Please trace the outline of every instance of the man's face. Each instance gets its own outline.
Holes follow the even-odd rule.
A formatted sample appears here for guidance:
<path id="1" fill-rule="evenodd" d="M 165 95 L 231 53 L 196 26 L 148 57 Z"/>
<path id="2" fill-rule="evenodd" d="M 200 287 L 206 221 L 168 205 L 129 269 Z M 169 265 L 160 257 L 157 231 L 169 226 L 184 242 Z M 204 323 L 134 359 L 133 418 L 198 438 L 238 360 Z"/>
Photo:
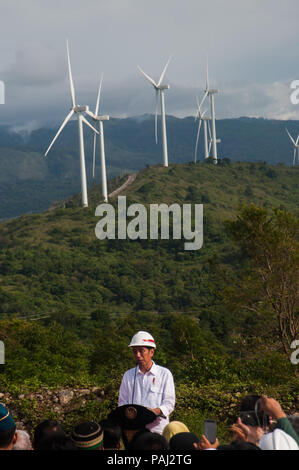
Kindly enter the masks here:
<path id="1" fill-rule="evenodd" d="M 139 366 L 142 369 L 146 369 L 150 366 L 152 361 L 152 357 L 154 353 L 154 348 L 149 348 L 140 346 L 133 346 L 132 349 L 135 361 Z"/>

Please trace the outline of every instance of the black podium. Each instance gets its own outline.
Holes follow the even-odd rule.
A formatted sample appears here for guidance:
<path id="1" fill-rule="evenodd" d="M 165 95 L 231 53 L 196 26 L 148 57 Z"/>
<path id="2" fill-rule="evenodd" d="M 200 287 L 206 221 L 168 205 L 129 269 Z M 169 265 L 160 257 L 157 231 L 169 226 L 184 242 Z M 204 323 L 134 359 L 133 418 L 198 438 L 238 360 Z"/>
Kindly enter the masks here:
<path id="1" fill-rule="evenodd" d="M 109 414 L 108 419 L 116 423 L 121 427 L 122 431 L 123 440 L 125 448 L 127 449 L 135 434 L 145 429 L 146 425 L 154 421 L 157 417 L 154 412 L 143 406 L 135 404 L 127 404 L 116 408 Z"/>

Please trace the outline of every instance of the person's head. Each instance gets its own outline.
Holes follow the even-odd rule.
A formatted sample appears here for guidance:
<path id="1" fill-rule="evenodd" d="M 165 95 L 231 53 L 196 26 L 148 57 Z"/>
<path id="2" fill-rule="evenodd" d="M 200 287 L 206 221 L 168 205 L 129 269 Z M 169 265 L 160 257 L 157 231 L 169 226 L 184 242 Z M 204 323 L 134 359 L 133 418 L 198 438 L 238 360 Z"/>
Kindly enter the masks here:
<path id="1" fill-rule="evenodd" d="M 40 442 L 49 436 L 53 434 L 65 435 L 65 433 L 62 426 L 58 421 L 50 419 L 40 422 L 36 427 L 34 433 L 34 444 L 33 446 L 35 450 L 38 450 Z"/>
<path id="2" fill-rule="evenodd" d="M 101 426 L 97 423 L 93 422 L 83 422 L 76 426 L 71 436 L 73 441 L 79 450 L 103 450 L 103 430 Z"/>
<path id="3" fill-rule="evenodd" d="M 299 437 L 299 414 L 295 414 L 293 415 L 288 415 L 287 417 L 291 424 L 293 428 Z"/>
<path id="4" fill-rule="evenodd" d="M 156 346 L 154 339 L 148 332 L 140 331 L 133 336 L 129 346 L 132 350 L 136 364 L 138 365 L 141 370 L 149 369 L 152 363 L 152 359 Z"/>
<path id="5" fill-rule="evenodd" d="M 166 439 L 168 443 L 172 437 L 173 436 L 176 434 L 183 432 L 189 432 L 189 430 L 187 426 L 183 423 L 178 421 L 172 421 L 166 425 L 163 430 L 162 434 Z"/>
<path id="6" fill-rule="evenodd" d="M 13 445 L 13 450 L 32 450 L 32 446 L 30 438 L 30 436 L 26 431 L 22 430 L 17 430 L 16 433 L 17 438 L 15 443 Z"/>
<path id="7" fill-rule="evenodd" d="M 263 435 L 259 442 L 259 445 L 262 450 L 299 450 L 299 447 L 294 438 L 289 435 L 280 429 L 274 429 L 274 431 Z"/>
<path id="8" fill-rule="evenodd" d="M 112 449 L 119 450 L 121 445 L 121 438 L 122 434 L 121 427 L 116 423 L 108 419 L 104 419 L 99 423 L 100 425 L 103 429 L 104 434 L 103 443 L 104 450 L 108 449 Z"/>
<path id="9" fill-rule="evenodd" d="M 260 409 L 259 402 L 261 396 L 252 394 L 253 395 L 248 395 L 243 398 L 240 405 L 240 417 L 242 422 L 247 425 L 254 427 L 260 427 L 264 429 L 269 428 L 269 417 Z"/>
<path id="10" fill-rule="evenodd" d="M 169 448 L 170 450 L 179 451 L 184 450 L 188 451 L 191 450 L 195 450 L 194 443 L 199 443 L 199 439 L 197 435 L 191 432 L 180 432 L 171 437 L 170 441 L 169 442 Z"/>
<path id="11" fill-rule="evenodd" d="M 70 450 L 68 451 L 78 450 L 77 446 L 75 444 L 71 438 L 63 434 L 56 433 L 52 433 L 40 441 L 39 444 L 37 451 L 65 451 Z"/>
<path id="12" fill-rule="evenodd" d="M 16 426 L 14 421 L 11 415 L 7 409 L 3 404 L 0 404 L 0 450 L 11 450 L 15 442 L 16 442 L 17 436 L 15 432 L 16 430 Z"/>
<path id="13" fill-rule="evenodd" d="M 147 451 L 145 450 L 156 451 L 162 451 L 167 450 L 169 449 L 168 444 L 165 438 L 161 435 L 157 433 L 147 432 L 145 432 L 138 436 L 134 441 L 130 447 L 130 450 L 141 450 Z"/>

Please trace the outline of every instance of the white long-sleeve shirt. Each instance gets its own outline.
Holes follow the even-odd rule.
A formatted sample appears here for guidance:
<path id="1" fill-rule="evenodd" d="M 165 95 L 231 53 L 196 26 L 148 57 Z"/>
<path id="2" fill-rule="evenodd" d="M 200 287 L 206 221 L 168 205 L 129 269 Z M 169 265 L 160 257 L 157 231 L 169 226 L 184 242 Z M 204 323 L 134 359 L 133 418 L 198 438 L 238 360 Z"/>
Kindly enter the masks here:
<path id="1" fill-rule="evenodd" d="M 144 374 L 140 370 L 138 366 L 129 370 L 124 374 L 119 391 L 118 405 L 133 404 L 141 405 L 153 409 L 160 408 L 162 413 L 165 418 L 159 416 L 155 421 L 145 426 L 152 432 L 156 432 L 162 434 L 163 429 L 169 422 L 169 414 L 173 411 L 175 404 L 175 391 L 172 373 L 166 368 L 157 365 L 153 362 L 151 369 Z M 136 371 L 136 380 L 135 378 Z M 135 379 L 135 388 L 134 386 Z"/>

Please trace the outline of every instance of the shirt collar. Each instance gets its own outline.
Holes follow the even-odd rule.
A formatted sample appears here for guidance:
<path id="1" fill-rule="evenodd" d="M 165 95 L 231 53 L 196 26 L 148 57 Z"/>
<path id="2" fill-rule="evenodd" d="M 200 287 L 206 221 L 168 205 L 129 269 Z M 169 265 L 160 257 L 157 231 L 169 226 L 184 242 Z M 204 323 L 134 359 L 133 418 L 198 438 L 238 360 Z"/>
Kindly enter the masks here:
<path id="1" fill-rule="evenodd" d="M 147 374 L 157 375 L 157 366 L 153 360 L 152 362 L 152 366 L 150 370 L 145 373 Z M 138 365 L 138 373 L 139 373 L 143 375 L 143 374 L 140 369 Z"/>

